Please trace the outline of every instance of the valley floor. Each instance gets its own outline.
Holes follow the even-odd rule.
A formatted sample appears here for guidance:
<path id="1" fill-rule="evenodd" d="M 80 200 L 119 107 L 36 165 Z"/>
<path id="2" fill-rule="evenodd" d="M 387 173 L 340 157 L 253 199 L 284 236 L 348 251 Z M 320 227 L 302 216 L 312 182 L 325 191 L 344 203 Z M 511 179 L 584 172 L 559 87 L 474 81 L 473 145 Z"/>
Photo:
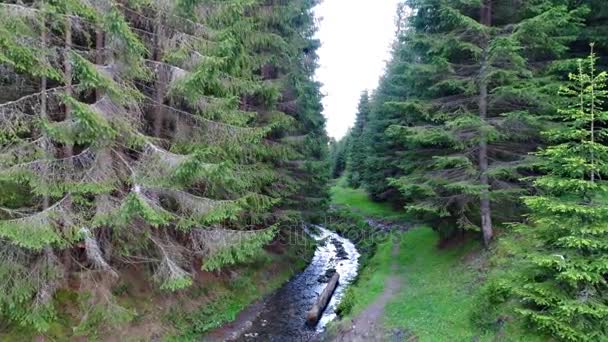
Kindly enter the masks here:
<path id="1" fill-rule="evenodd" d="M 499 325 L 489 329 L 483 329 L 475 323 L 480 313 L 480 291 L 491 266 L 487 260 L 489 254 L 476 239 L 468 239 L 440 246 L 439 235 L 429 227 L 421 225 L 408 230 L 389 233 L 392 237 L 378 244 L 375 252 L 361 270 L 359 280 L 349 289 L 347 314 L 329 329 L 327 341 L 348 341 L 369 340 L 368 336 L 382 336 L 376 340 L 400 341 L 537 341 L 536 336 L 522 336 L 522 331 L 512 324 Z M 404 218 L 384 204 L 371 202 L 362 190 L 347 189 L 339 182 L 332 190 L 334 205 L 348 208 L 355 214 L 377 219 L 387 214 L 393 218 Z M 398 219 L 394 226 L 403 227 Z"/>

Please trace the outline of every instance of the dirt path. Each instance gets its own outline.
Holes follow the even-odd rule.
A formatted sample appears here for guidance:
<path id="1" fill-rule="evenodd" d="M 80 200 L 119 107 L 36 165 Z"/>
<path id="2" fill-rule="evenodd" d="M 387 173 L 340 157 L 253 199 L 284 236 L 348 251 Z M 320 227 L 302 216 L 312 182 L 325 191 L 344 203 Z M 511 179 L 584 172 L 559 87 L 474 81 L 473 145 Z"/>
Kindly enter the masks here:
<path id="1" fill-rule="evenodd" d="M 390 340 L 390 334 L 383 329 L 381 319 L 385 307 L 392 297 L 397 294 L 401 286 L 401 279 L 398 275 L 398 266 L 394 261 L 391 267 L 393 272 L 386 280 L 383 292 L 374 302 L 352 320 L 350 327 L 340 331 L 334 341 L 337 342 L 357 342 L 380 341 Z M 399 244 L 397 241 L 393 243 L 392 254 L 395 258 L 399 252 Z"/>

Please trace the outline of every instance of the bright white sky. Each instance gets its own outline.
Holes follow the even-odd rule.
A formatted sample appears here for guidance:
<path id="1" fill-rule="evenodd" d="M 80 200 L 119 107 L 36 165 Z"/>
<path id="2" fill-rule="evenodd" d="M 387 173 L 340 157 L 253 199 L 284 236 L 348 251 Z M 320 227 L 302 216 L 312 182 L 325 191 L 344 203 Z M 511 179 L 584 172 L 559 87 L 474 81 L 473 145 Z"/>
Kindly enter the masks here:
<path id="1" fill-rule="evenodd" d="M 362 91 L 375 89 L 384 70 L 386 62 L 390 57 L 390 48 L 396 30 L 395 21 L 398 0 L 324 0 L 314 11 L 320 20 L 318 36 L 323 46 L 318 50 L 320 67 L 315 78 L 324 84 L 322 91 L 325 96 L 323 101 L 324 114 L 327 119 L 327 129 L 329 136 L 339 139 L 344 136 L 348 128 L 353 126 L 357 110 L 357 105 Z"/>

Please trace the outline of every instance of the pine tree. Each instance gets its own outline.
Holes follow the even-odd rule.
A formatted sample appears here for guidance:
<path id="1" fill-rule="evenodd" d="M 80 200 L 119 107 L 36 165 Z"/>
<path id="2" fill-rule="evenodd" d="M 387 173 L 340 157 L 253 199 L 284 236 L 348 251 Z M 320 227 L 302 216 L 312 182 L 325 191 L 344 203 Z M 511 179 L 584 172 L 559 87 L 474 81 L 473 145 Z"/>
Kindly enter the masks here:
<path id="1" fill-rule="evenodd" d="M 331 172 L 331 176 L 335 179 L 341 177 L 347 169 L 349 160 L 348 159 L 348 154 L 351 147 L 351 136 L 350 131 L 343 138 L 338 141 L 332 138 L 330 141 L 330 150 Z"/>
<path id="2" fill-rule="evenodd" d="M 347 174 L 348 180 L 348 184 L 357 189 L 361 184 L 361 179 L 366 161 L 366 155 L 368 154 L 365 133 L 370 110 L 369 95 L 367 91 L 363 92 L 359 101 L 358 110 L 356 117 L 355 125 L 349 135 L 350 143 L 348 154 L 348 170 Z"/>
<path id="3" fill-rule="evenodd" d="M 608 184 L 605 180 L 608 172 L 608 149 L 606 145 L 606 123 L 608 119 L 605 103 L 608 98 L 608 73 L 595 70 L 597 59 L 593 52 L 588 59 L 579 61 L 578 73 L 570 74 L 571 85 L 562 89 L 562 94 L 570 100 L 570 106 L 558 111 L 554 118 L 557 125 L 545 133 L 549 146 L 536 153 L 539 167 L 544 174 L 534 179 L 534 185 L 538 191 L 538 195 L 526 197 L 524 201 L 531 211 L 529 216 L 530 226 L 520 226 L 526 236 L 537 241 L 537 249 L 528 255 L 529 266 L 523 285 L 516 288 L 516 293 L 524 307 L 519 311 L 539 329 L 566 341 L 598 341 L 607 339 L 608 299 L 606 295 L 608 274 L 607 261 L 608 231 L 605 226 L 608 219 L 606 195 Z"/>
<path id="4" fill-rule="evenodd" d="M 360 175 L 362 185 L 374 200 L 383 200 L 401 204 L 402 196 L 397 187 L 390 184 L 389 179 L 403 175 L 403 169 L 404 153 L 408 153 L 408 149 L 397 139 L 392 136 L 386 134 L 386 130 L 392 125 L 407 125 L 408 118 L 403 116 L 403 112 L 391 104 L 404 101 L 411 92 L 419 88 L 409 82 L 413 80 L 403 77 L 407 64 L 413 57 L 411 51 L 401 42 L 403 31 L 397 38 L 393 45 L 392 56 L 387 65 L 385 74 L 380 79 L 378 88 L 374 92 L 370 99 L 369 112 L 363 133 L 360 139 L 366 147 L 365 158 Z M 405 17 L 401 17 L 404 22 Z"/>
<path id="5" fill-rule="evenodd" d="M 70 276 L 84 278 L 93 273 L 116 279 L 123 266 L 141 259 L 149 260 L 151 278 L 164 290 L 176 291 L 192 285 L 193 260 L 202 260 L 203 270 L 214 270 L 247 260 L 274 238 L 292 208 L 305 213 L 321 209 L 327 200 L 326 138 L 321 113 L 319 85 L 312 80 L 316 60 L 312 8 L 314 1 L 296 1 L 285 4 L 258 0 L 188 1 L 41 0 L 27 3 L 7 2 L 0 4 L 0 67 L 3 75 L 2 84 L 11 86 L 0 98 L 0 177 L 19 201 L 2 201 L 0 228 L 0 275 L 0 314 L 8 319 L 44 332 L 54 318 L 53 295 Z M 107 294 L 107 308 L 121 309 Z"/>
<path id="6" fill-rule="evenodd" d="M 585 8 L 571 10 L 552 1 L 527 2 L 515 7 L 509 1 L 487 0 L 480 2 L 448 2 L 429 0 L 408 2 L 416 12 L 402 42 L 412 53 L 404 77 L 417 87 L 403 101 L 385 103 L 403 112 L 405 124 L 392 125 L 387 133 L 405 144 L 410 153 L 402 163 L 405 169 L 404 176 L 392 178 L 391 184 L 399 188 L 409 202 L 405 207 L 411 212 L 446 218 L 462 229 L 481 229 L 485 244 L 489 243 L 493 235 L 491 201 L 513 204 L 517 202 L 517 194 L 520 190 L 519 175 L 528 151 L 534 150 L 537 145 L 538 116 L 548 112 L 552 105 L 547 90 L 556 87 L 557 82 L 542 75 L 548 62 L 563 56 L 580 20 Z"/>

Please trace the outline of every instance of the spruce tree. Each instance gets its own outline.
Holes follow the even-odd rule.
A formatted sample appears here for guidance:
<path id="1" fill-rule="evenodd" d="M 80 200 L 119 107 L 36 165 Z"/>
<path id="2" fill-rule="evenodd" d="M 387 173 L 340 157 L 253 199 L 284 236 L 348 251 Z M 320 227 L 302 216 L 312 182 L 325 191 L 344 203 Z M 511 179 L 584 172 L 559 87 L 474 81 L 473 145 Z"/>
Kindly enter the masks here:
<path id="1" fill-rule="evenodd" d="M 312 1 L 297 1 L 286 4 L 258 0 L 186 1 L 41 0 L 27 3 L 7 2 L 0 4 L 0 67 L 3 75 L 2 84 L 11 88 L 0 97 L 0 177 L 16 200 L 2 201 L 0 228 L 0 275 L 0 312 L 5 318 L 44 332 L 54 318 L 53 295 L 70 278 L 83 282 L 94 274 L 110 279 L 120 277 L 122 267 L 146 259 L 150 277 L 162 290 L 177 291 L 192 285 L 196 259 L 204 270 L 214 270 L 247 260 L 269 242 L 293 215 L 309 214 L 324 207 L 327 197 L 326 137 L 321 113 L 319 85 L 311 79 L 316 65 Z M 109 318 L 123 312 L 108 292 L 104 294 Z"/>
<path id="2" fill-rule="evenodd" d="M 401 203 L 402 196 L 397 187 L 390 184 L 390 178 L 398 177 L 404 174 L 404 153 L 408 153 L 408 149 L 397 139 L 385 133 L 391 125 L 408 125 L 407 119 L 401 110 L 391 104 L 404 101 L 410 93 L 420 88 L 411 83 L 412 79 L 404 77 L 405 69 L 413 54 L 402 41 L 403 30 L 397 37 L 392 49 L 392 56 L 387 65 L 385 74 L 381 77 L 378 87 L 370 98 L 369 111 L 365 126 L 360 139 L 365 145 L 365 159 L 360 176 L 362 185 L 373 199 Z M 404 22 L 405 17 L 401 17 Z"/>
<path id="3" fill-rule="evenodd" d="M 347 135 L 338 141 L 332 138 L 330 142 L 330 152 L 331 172 L 331 176 L 335 179 L 341 177 L 346 170 L 348 166 L 348 154 L 350 149 L 351 143 L 351 137 L 350 132 Z"/>
<path id="4" fill-rule="evenodd" d="M 361 179 L 365 166 L 367 153 L 367 145 L 365 137 L 365 132 L 370 111 L 370 101 L 368 91 L 363 92 L 359 101 L 355 124 L 349 135 L 350 143 L 348 154 L 348 170 L 347 174 L 348 180 L 348 184 L 357 189 L 361 184 Z"/>
<path id="5" fill-rule="evenodd" d="M 597 59 L 593 53 L 585 60 L 579 60 L 578 72 L 570 74 L 571 85 L 562 89 L 563 96 L 567 98 L 570 105 L 558 111 L 554 118 L 556 126 L 545 133 L 549 146 L 536 153 L 539 168 L 544 174 L 535 178 L 533 182 L 538 194 L 524 198 L 526 205 L 530 208 L 529 225 L 520 227 L 527 238 L 533 239 L 537 248 L 527 256 L 529 267 L 524 271 L 525 281 L 514 289 L 523 306 L 519 311 L 538 329 L 567 341 L 601 341 L 608 337 L 608 301 L 606 280 L 608 276 L 608 230 L 605 225 L 608 220 L 607 202 L 608 150 L 606 143 L 606 125 L 608 118 L 606 109 L 608 73 L 596 71 Z"/>
<path id="6" fill-rule="evenodd" d="M 386 133 L 404 143 L 410 152 L 402 164 L 405 169 L 403 177 L 393 177 L 391 184 L 399 188 L 408 200 L 406 207 L 411 212 L 439 217 L 449 218 L 454 225 L 463 229 L 481 229 L 485 244 L 489 243 L 493 235 L 491 201 L 512 204 L 517 202 L 517 194 L 520 190 L 519 173 L 528 153 L 537 147 L 538 116 L 547 113 L 552 106 L 547 91 L 559 84 L 550 78 L 542 76 L 548 62 L 563 56 L 585 9 L 571 10 L 552 1 L 529 2 L 513 7 L 510 1 L 486 0 L 479 2 L 449 2 L 430 0 L 408 2 L 415 12 L 402 43 L 414 54 L 405 68 L 405 78 L 417 87 L 404 100 L 385 104 L 396 108 L 402 112 L 404 124 L 393 125 Z"/>

